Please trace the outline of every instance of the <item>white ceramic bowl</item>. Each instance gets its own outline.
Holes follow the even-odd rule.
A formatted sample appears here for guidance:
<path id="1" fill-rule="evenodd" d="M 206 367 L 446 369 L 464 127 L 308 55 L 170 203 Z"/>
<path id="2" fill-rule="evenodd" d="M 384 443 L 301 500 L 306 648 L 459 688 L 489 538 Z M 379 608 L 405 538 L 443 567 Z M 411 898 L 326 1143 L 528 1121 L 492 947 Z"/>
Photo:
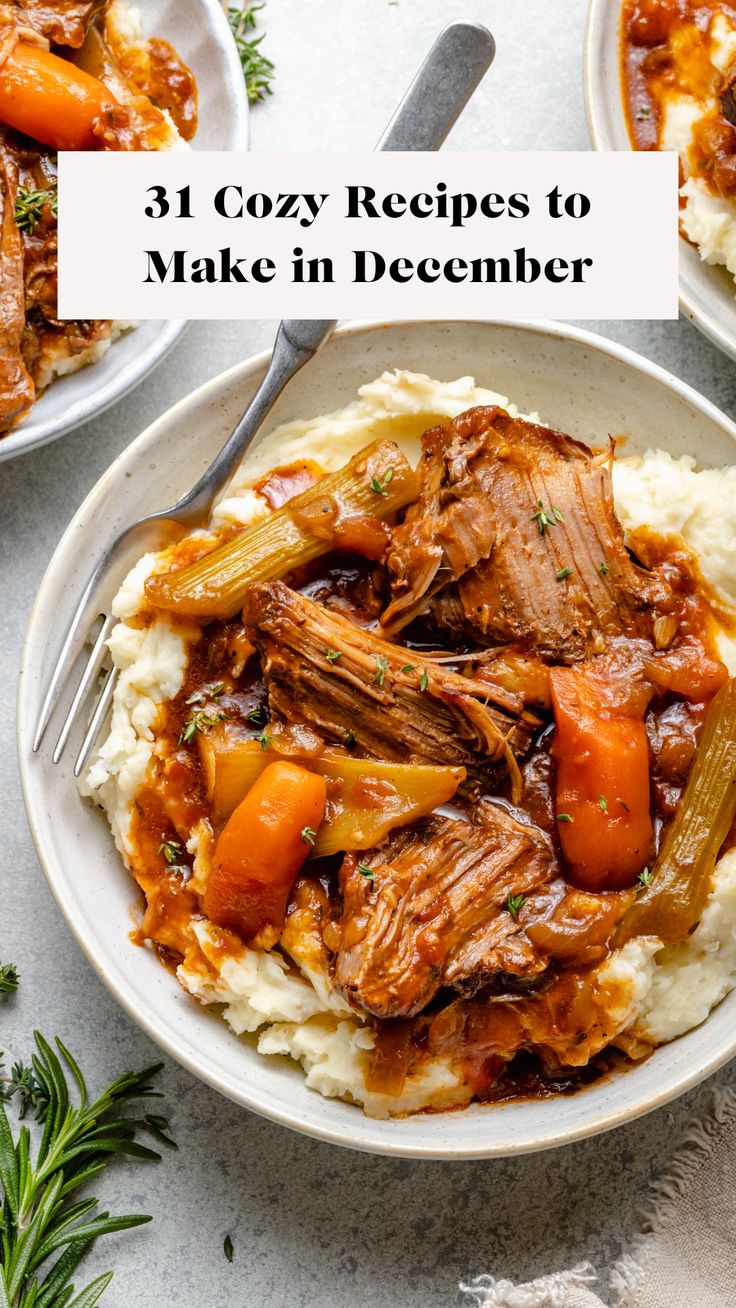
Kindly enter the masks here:
<path id="1" fill-rule="evenodd" d="M 619 57 L 620 28 L 622 7 L 621 0 L 590 0 L 585 44 L 584 79 L 586 109 L 592 145 L 599 150 L 628 150 L 632 148 L 627 129 L 622 94 Z M 702 332 L 727 354 L 736 359 L 736 290 L 733 279 L 724 267 L 710 265 L 702 260 L 696 248 L 682 238 L 680 242 L 679 294 L 681 310 Z"/>
<path id="2" fill-rule="evenodd" d="M 200 126 L 192 146 L 197 149 L 237 151 L 249 148 L 248 107 L 241 64 L 220 0 L 147 0 L 142 9 L 145 34 L 168 38 L 195 72 L 198 81 L 200 105 Z M 101 413 L 140 383 L 169 352 L 187 325 L 185 321 L 147 321 L 118 339 L 99 362 L 55 382 L 41 397 L 28 416 L 10 435 L 0 438 L 0 462 L 54 440 Z"/>
<path id="3" fill-rule="evenodd" d="M 72 749 L 57 769 L 50 762 L 51 738 L 37 756 L 30 753 L 30 742 L 54 652 L 48 630 L 63 632 L 92 563 L 125 522 L 171 502 L 192 483 L 223 442 L 263 374 L 266 356 L 261 355 L 216 378 L 170 410 L 123 452 L 86 499 L 57 548 L 35 602 L 24 650 L 19 690 L 19 756 L 26 806 L 39 857 L 56 900 L 90 961 L 126 1010 L 163 1049 L 224 1095 L 276 1121 L 334 1143 L 379 1153 L 452 1159 L 512 1154 L 560 1145 L 613 1127 L 663 1104 L 708 1076 L 736 1052 L 736 991 L 700 1028 L 659 1051 L 646 1063 L 570 1097 L 470 1108 L 464 1112 L 373 1122 L 354 1107 L 308 1090 L 298 1066 L 262 1056 L 188 996 L 148 951 L 133 945 L 129 937 L 133 886 L 115 850 L 103 814 L 78 798 L 71 772 Z M 337 408 L 353 398 L 360 384 L 397 365 L 449 380 L 472 372 L 480 383 L 512 397 L 523 411 L 538 411 L 546 422 L 601 445 L 610 433 L 628 435 L 627 453 L 661 445 L 676 455 L 696 452 L 702 464 L 722 465 L 736 460 L 736 427 L 709 402 L 645 359 L 587 332 L 560 325 L 484 323 L 358 324 L 339 331 L 314 363 L 294 378 L 268 425 Z"/>

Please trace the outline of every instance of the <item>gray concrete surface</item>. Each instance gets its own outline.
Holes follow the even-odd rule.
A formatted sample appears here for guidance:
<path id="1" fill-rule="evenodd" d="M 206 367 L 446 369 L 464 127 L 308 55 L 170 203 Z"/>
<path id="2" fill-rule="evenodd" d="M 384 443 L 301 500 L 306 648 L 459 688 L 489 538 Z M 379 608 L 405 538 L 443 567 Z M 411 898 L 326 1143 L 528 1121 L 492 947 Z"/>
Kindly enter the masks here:
<path id="1" fill-rule="evenodd" d="M 144 1209 L 157 1217 L 144 1231 L 112 1239 L 92 1255 L 91 1270 L 118 1267 L 106 1304 L 136 1306 L 303 1308 L 439 1308 L 459 1302 L 457 1281 L 483 1271 L 520 1279 L 588 1258 L 603 1270 L 631 1236 L 648 1182 L 661 1169 L 685 1119 L 708 1103 L 714 1084 L 734 1082 L 730 1068 L 669 1109 L 602 1138 L 546 1155 L 495 1163 L 419 1164 L 351 1154 L 295 1135 L 239 1110 L 168 1062 L 162 1081 L 180 1150 L 157 1167 L 115 1166 L 100 1186 L 101 1198 L 117 1211 Z M 24 979 L 19 995 L 0 1009 L 2 1043 L 27 1053 L 33 1027 L 62 1035 L 99 1085 L 117 1071 L 154 1060 L 158 1052 L 124 1015 L 92 972 L 57 912 L 40 872 L 25 821 L 15 765 L 14 712 L 16 674 L 24 628 L 37 584 L 60 535 L 84 495 L 127 441 L 191 388 L 270 342 L 272 323 L 195 324 L 157 373 L 109 414 L 44 450 L 0 467 L 0 615 L 1 841 L 0 958 L 16 958 Z M 253 113 L 254 148 L 371 147 L 432 36 L 446 21 L 470 15 L 491 24 L 500 52 L 493 74 L 453 135 L 456 148 L 587 148 L 580 82 L 584 0 L 279 0 L 267 0 L 267 48 L 279 68 L 274 96 Z M 686 323 L 594 324 L 595 328 L 657 360 L 733 414 L 736 391 L 735 368 Z M 232 1265 L 222 1255 L 226 1232 L 235 1244 Z"/>

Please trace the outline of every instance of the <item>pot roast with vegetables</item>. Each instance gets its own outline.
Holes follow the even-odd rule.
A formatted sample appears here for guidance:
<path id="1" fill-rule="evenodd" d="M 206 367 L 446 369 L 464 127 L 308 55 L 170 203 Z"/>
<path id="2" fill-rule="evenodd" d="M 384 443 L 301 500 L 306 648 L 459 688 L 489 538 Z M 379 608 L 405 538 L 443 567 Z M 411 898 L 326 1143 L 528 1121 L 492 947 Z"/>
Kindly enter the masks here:
<path id="1" fill-rule="evenodd" d="M 154 37 L 144 39 L 138 27 L 138 15 L 121 0 L 25 0 L 21 3 L 0 3 L 0 436 L 9 432 L 31 409 L 38 395 L 56 378 L 98 360 L 116 337 L 134 323 L 59 320 L 57 308 L 57 216 L 56 152 L 60 150 L 156 150 L 184 148 L 197 128 L 197 90 L 194 76 L 167 41 Z"/>
<path id="2" fill-rule="evenodd" d="M 108 810 L 119 846 L 146 898 L 138 934 L 204 1003 L 221 1003 L 236 1034 L 252 1033 L 263 1053 L 292 1055 L 322 1093 L 340 1094 L 379 1114 L 463 1106 L 471 1101 L 570 1091 L 648 1054 L 659 1040 L 641 1016 L 644 993 L 676 950 L 696 948 L 718 869 L 728 866 L 736 801 L 736 689 L 721 652 L 733 615 L 683 540 L 642 527 L 624 532 L 613 495 L 614 443 L 593 447 L 520 416 L 503 398 L 446 416 L 440 403 L 396 424 L 339 459 L 334 415 L 324 421 L 333 441 L 310 446 L 310 429 L 271 445 L 300 455 L 263 471 L 264 461 L 224 498 L 210 526 L 151 558 L 139 572 L 110 647 L 120 671 L 111 731 L 84 784 Z M 159 658 L 162 640 L 175 652 L 169 675 L 131 710 L 131 695 Z M 138 737 L 134 784 L 123 773 L 131 767 L 130 730 Z M 412 386 L 412 374 L 385 375 L 388 387 Z M 318 459 L 331 446 L 332 470 Z"/>

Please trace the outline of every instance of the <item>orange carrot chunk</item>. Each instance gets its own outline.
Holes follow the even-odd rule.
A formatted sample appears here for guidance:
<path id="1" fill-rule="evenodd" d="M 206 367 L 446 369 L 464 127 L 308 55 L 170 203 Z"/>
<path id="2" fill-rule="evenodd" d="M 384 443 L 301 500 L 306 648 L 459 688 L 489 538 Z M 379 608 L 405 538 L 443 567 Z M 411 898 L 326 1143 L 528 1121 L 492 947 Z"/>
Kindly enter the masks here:
<path id="1" fill-rule="evenodd" d="M 58 150 L 90 150 L 96 145 L 92 127 L 100 115 L 117 102 L 102 82 L 74 65 L 42 48 L 19 42 L 0 69 L 0 121 L 44 144 Z"/>
<path id="2" fill-rule="evenodd" d="M 557 765 L 556 792 L 556 813 L 560 842 L 572 879 L 584 889 L 595 891 L 615 890 L 631 885 L 652 858 L 653 830 L 650 813 L 649 752 L 643 716 L 633 707 L 622 707 L 601 683 L 578 668 L 551 668 L 550 675 L 556 730 L 554 751 Z"/>
<path id="3" fill-rule="evenodd" d="M 260 943 L 269 946 L 277 939 L 284 922 L 289 895 L 294 881 L 311 849 L 314 836 L 324 816 L 326 797 L 325 778 L 291 762 L 280 761 L 269 764 L 231 815 L 219 838 L 203 901 L 204 912 L 213 922 L 237 933 L 248 945 L 260 936 Z"/>

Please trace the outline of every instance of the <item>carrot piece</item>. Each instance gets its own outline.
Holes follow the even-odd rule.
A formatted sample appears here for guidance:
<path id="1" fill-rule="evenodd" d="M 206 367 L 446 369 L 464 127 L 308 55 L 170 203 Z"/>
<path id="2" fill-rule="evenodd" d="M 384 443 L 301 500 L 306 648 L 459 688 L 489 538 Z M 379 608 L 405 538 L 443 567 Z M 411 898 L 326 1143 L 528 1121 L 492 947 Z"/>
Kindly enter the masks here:
<path id="1" fill-rule="evenodd" d="M 114 98 L 103 83 L 69 62 L 40 47 L 18 42 L 0 70 L 0 121 L 13 128 L 57 150 L 87 150 L 95 147 L 93 125 L 101 114 L 115 104 Z"/>
<path id="2" fill-rule="evenodd" d="M 203 900 L 204 913 L 214 922 L 235 932 L 249 945 L 259 936 L 259 943 L 269 946 L 275 942 L 283 925 L 290 891 L 298 873 L 311 850 L 314 835 L 324 816 L 326 797 L 326 783 L 323 777 L 293 763 L 280 761 L 268 765 L 231 815 L 218 840 Z"/>
<path id="3" fill-rule="evenodd" d="M 650 809 L 649 752 L 643 716 L 619 705 L 603 685 L 580 669 L 557 667 L 549 670 L 556 727 L 554 750 L 557 764 L 556 811 L 560 843 L 573 880 L 588 891 L 617 890 L 633 883 L 650 859 L 654 840 Z"/>

